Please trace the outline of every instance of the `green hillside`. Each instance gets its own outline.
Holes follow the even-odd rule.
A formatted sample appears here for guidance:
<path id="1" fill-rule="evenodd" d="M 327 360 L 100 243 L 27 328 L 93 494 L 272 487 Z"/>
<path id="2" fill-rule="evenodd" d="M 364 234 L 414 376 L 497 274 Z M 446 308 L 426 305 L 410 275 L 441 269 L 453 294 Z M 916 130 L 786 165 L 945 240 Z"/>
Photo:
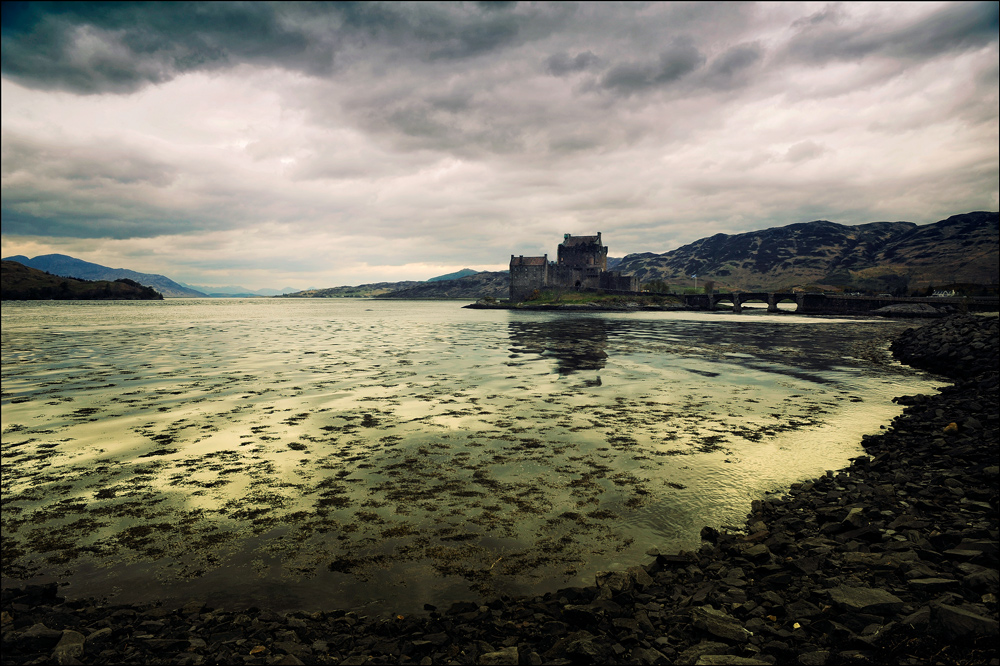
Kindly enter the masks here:
<path id="1" fill-rule="evenodd" d="M 126 278 L 113 281 L 91 281 L 58 276 L 25 266 L 17 262 L 4 260 L 0 264 L 0 299 L 5 300 L 162 300 L 163 296 L 153 289 Z"/>

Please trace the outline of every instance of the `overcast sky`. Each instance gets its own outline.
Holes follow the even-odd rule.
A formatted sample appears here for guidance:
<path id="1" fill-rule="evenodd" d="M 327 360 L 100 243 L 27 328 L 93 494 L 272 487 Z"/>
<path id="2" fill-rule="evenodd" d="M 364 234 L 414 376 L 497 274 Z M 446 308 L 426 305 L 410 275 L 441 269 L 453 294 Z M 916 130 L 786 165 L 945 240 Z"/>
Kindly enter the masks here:
<path id="1" fill-rule="evenodd" d="M 602 233 L 612 255 L 667 251 L 703 237 L 821 219 L 847 224 L 886 220 L 923 223 L 998 206 L 998 3 L 778 4 L 702 3 L 305 3 L 4 4 L 2 22 L 2 256 L 59 253 L 201 285 L 304 288 L 430 277 L 463 268 L 504 270 L 511 254 L 554 254 L 563 234 Z"/>

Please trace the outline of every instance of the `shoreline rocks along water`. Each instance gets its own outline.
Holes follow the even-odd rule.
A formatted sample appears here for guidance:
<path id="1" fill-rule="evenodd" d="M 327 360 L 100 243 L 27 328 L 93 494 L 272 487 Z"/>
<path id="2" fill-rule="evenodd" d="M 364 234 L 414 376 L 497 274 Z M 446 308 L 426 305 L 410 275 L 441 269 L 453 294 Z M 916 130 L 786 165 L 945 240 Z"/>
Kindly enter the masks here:
<path id="1" fill-rule="evenodd" d="M 906 410 L 881 434 L 863 438 L 865 453 L 844 469 L 792 486 L 786 494 L 754 501 L 743 532 L 733 533 L 704 528 L 698 552 L 657 555 L 650 564 L 598 575 L 594 586 L 566 589 L 536 597 L 498 598 L 483 604 L 464 602 L 416 615 L 367 617 L 341 610 L 277 614 L 266 609 L 222 610 L 194 600 L 182 607 L 105 605 L 95 600 L 65 601 L 55 584 L 2 590 L 2 655 L 4 664 L 88 663 L 239 664 L 801 664 L 805 665 L 998 663 L 998 500 L 1000 429 L 1000 355 L 997 317 L 951 316 L 902 333 L 891 347 L 898 360 L 950 377 L 956 382 L 936 395 L 898 396 Z"/>

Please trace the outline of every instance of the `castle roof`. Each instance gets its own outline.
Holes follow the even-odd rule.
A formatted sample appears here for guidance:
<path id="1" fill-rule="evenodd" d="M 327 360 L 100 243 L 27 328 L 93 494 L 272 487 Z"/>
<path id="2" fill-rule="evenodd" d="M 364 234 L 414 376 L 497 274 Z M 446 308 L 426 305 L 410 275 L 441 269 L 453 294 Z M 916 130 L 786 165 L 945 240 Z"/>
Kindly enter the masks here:
<path id="1" fill-rule="evenodd" d="M 545 265 L 547 262 L 547 256 L 534 257 L 516 256 L 512 256 L 511 263 L 512 266 L 536 266 Z"/>
<path id="2" fill-rule="evenodd" d="M 601 235 L 589 236 L 572 236 L 567 234 L 564 238 L 564 241 L 560 244 L 567 247 L 574 246 L 596 244 L 601 244 Z"/>

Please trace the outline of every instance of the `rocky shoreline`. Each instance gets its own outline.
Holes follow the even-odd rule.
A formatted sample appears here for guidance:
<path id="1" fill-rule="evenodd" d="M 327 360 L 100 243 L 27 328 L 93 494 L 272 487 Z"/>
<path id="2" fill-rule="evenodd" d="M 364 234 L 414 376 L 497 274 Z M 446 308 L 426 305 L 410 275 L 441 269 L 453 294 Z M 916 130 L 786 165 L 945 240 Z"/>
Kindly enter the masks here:
<path id="1" fill-rule="evenodd" d="M 955 379 L 940 395 L 897 397 L 907 409 L 881 434 L 864 438 L 866 454 L 844 469 L 792 486 L 787 495 L 754 501 L 744 532 L 727 533 L 705 528 L 699 552 L 659 555 L 650 564 L 598 576 L 594 585 L 531 598 L 498 598 L 482 605 L 465 602 L 411 616 L 367 617 L 344 611 L 278 614 L 264 609 L 221 610 L 195 600 L 181 607 L 104 605 L 94 600 L 64 601 L 56 584 L 2 590 L 2 655 L 4 664 L 83 663 L 390 664 L 717 664 L 998 663 L 998 498 L 1000 435 L 1000 355 L 997 317 L 951 316 L 902 333 L 891 348 L 899 360 Z"/>

